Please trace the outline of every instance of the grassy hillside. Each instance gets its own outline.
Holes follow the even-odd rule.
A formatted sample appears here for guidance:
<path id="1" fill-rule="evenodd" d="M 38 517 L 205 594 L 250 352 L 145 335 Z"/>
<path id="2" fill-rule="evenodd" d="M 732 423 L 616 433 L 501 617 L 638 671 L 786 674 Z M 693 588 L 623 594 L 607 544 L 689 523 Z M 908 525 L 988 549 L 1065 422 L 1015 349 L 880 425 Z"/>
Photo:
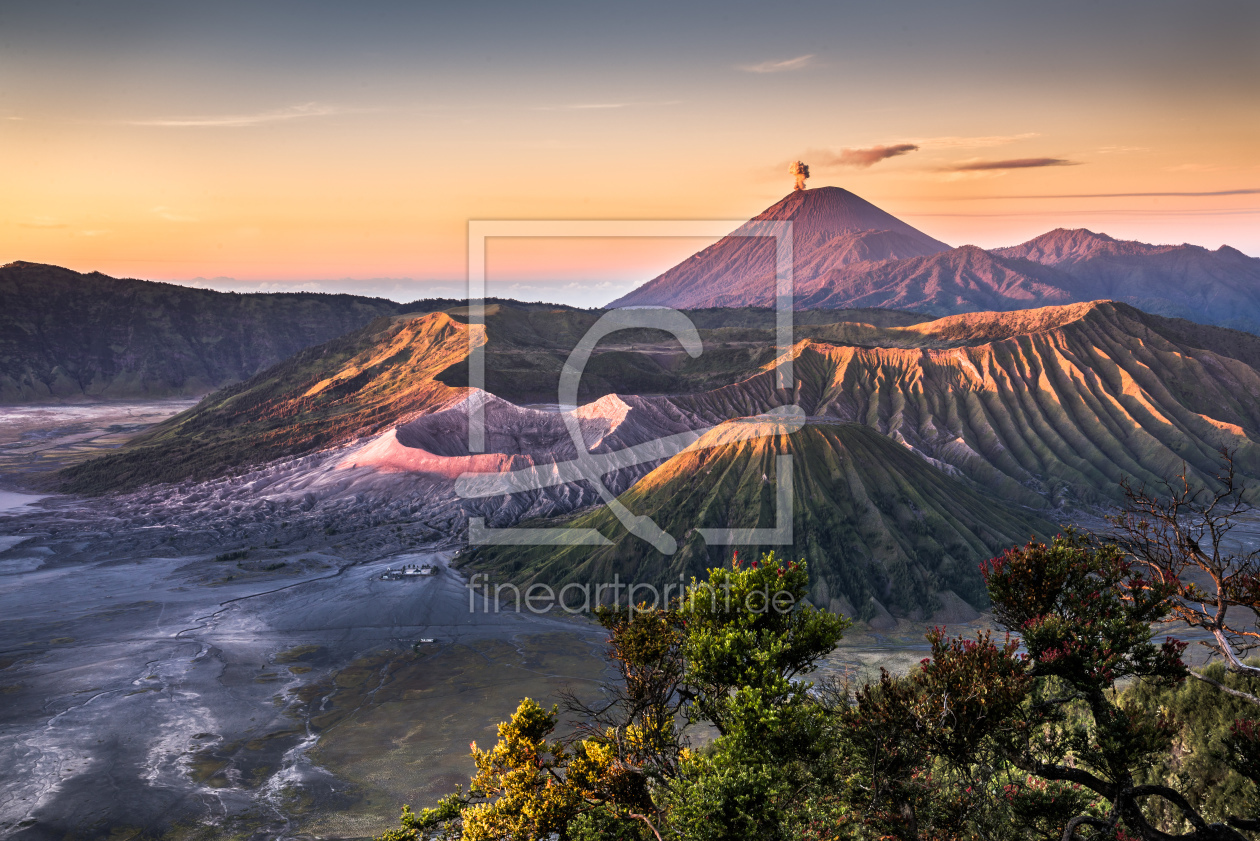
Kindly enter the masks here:
<path id="1" fill-rule="evenodd" d="M 572 519 L 571 526 L 597 529 L 614 542 L 607 547 L 558 546 L 489 547 L 478 550 L 467 563 L 498 581 L 539 582 L 557 586 L 572 582 L 634 581 L 664 585 L 728 562 L 735 548 L 746 558 L 768 549 L 810 562 L 814 601 L 869 620 L 884 610 L 924 617 L 943 605 L 941 591 L 951 591 L 973 605 L 984 602 L 984 590 L 976 565 L 1008 545 L 1055 531 L 1050 522 L 985 496 L 869 428 L 856 424 L 811 424 L 793 433 L 729 442 L 730 423 L 708 433 L 695 445 L 661 465 L 619 498 L 633 513 L 650 516 L 680 544 L 677 553 L 666 556 L 628 533 L 605 508 Z M 696 528 L 775 528 L 776 455 L 793 455 L 793 543 L 789 546 L 708 547 Z"/>
<path id="2" fill-rule="evenodd" d="M 662 331 L 640 329 L 620 331 L 603 339 L 583 374 L 578 398 L 591 401 L 609 393 L 668 394 L 700 392 L 736 382 L 774 360 L 776 312 L 770 308 L 716 309 L 688 311 L 704 342 L 704 354 L 694 359 L 682 350 L 677 339 Z M 515 304 L 487 306 L 486 387 L 490 392 L 516 403 L 556 402 L 560 372 L 571 350 L 604 311 L 528 309 Z M 887 310 L 825 310 L 794 313 L 795 338 L 831 335 L 838 330 L 875 334 L 883 327 L 909 327 L 928 319 L 918 314 Z M 459 363 L 438 378 L 450 386 L 467 386 L 467 367 Z M 453 317 L 464 320 L 464 309 L 451 309 Z"/>

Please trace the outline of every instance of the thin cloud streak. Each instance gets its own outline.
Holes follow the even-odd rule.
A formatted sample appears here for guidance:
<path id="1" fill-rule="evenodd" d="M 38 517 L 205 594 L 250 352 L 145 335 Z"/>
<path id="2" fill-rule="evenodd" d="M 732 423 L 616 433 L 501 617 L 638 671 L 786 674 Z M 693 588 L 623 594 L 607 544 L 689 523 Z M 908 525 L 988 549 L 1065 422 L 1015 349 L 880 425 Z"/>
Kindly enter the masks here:
<path id="1" fill-rule="evenodd" d="M 175 222 L 197 222 L 197 218 L 177 213 L 164 206 L 155 206 L 150 212 L 165 220 Z"/>
<path id="2" fill-rule="evenodd" d="M 899 218 L 909 219 L 922 217 L 957 218 L 987 218 L 1030 217 L 1062 220 L 1067 213 L 1088 216 L 1179 217 L 1260 215 L 1260 208 L 1246 208 L 1235 210 L 1195 209 L 1166 209 L 1132 208 L 1098 209 L 1077 208 L 1068 210 L 1060 209 L 1053 211 L 956 212 L 906 212 L 898 214 Z"/>
<path id="3" fill-rule="evenodd" d="M 767 61 L 749 65 L 743 65 L 738 68 L 746 72 L 762 74 L 796 71 L 808 66 L 814 57 L 814 54 L 806 54 L 791 59 L 776 61 Z"/>
<path id="4" fill-rule="evenodd" d="M 16 223 L 19 227 L 37 229 L 61 229 L 69 227 L 67 223 L 62 223 L 50 217 L 35 217 L 29 221 Z"/>
<path id="5" fill-rule="evenodd" d="M 156 127 L 244 127 L 309 118 L 327 116 L 340 113 L 340 109 L 330 105 L 312 102 L 272 111 L 243 115 L 168 118 L 148 120 L 128 121 L 128 125 Z"/>
<path id="6" fill-rule="evenodd" d="M 1017 159 L 967 161 L 946 166 L 941 169 L 948 172 L 979 172 L 1080 165 L 1079 162 L 1058 158 L 1021 158 Z"/>
<path id="7" fill-rule="evenodd" d="M 891 145 L 879 145 L 863 148 L 842 148 L 839 153 L 824 152 L 814 154 L 822 157 L 820 167 L 835 167 L 868 168 L 881 161 L 918 151 L 920 147 L 916 144 L 904 143 Z"/>
<path id="8" fill-rule="evenodd" d="M 539 106 L 533 109 L 539 111 L 583 111 L 614 110 L 628 108 L 666 106 L 681 104 L 682 100 L 671 100 L 667 101 L 645 102 L 632 102 L 580 103 L 546 106 Z"/>
<path id="9" fill-rule="evenodd" d="M 1185 191 L 1143 192 L 1111 193 L 1072 194 L 987 195 L 981 196 L 966 196 L 950 197 L 945 200 L 1001 200 L 1008 199 L 1031 200 L 1058 199 L 1122 198 L 1145 197 L 1215 197 L 1241 195 L 1260 195 L 1260 188 L 1248 188 L 1217 191 L 1190 192 Z"/>

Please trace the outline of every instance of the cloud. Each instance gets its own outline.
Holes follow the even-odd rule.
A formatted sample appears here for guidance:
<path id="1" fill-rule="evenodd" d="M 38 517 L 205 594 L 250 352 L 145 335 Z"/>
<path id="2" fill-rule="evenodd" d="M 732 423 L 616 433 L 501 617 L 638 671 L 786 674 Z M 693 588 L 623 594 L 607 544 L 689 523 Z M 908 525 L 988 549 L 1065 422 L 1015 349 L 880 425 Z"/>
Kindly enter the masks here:
<path id="1" fill-rule="evenodd" d="M 1163 168 L 1168 172 L 1209 172 L 1220 171 L 1223 167 L 1215 165 L 1196 163 L 1188 163 Z"/>
<path id="2" fill-rule="evenodd" d="M 979 172 L 1080 165 L 1080 162 L 1057 158 L 1019 158 L 1017 159 L 989 160 L 976 160 L 960 162 L 943 167 L 943 171 L 952 172 Z"/>
<path id="3" fill-rule="evenodd" d="M 194 217 L 188 216 L 174 212 L 164 206 L 153 207 L 150 212 L 168 221 L 177 222 L 192 222 L 199 221 Z"/>
<path id="4" fill-rule="evenodd" d="M 163 127 L 244 127 L 316 117 L 328 116 L 341 111 L 330 105 L 312 102 L 275 110 L 251 114 L 211 116 L 197 116 L 130 121 L 129 125 Z"/>
<path id="5" fill-rule="evenodd" d="M 837 153 L 823 153 L 821 161 L 819 165 L 825 167 L 843 167 L 868 168 L 881 161 L 919 150 L 919 145 L 910 143 L 889 145 L 880 145 L 864 148 L 843 148 Z"/>
<path id="6" fill-rule="evenodd" d="M 575 103 L 559 105 L 540 106 L 533 110 L 546 111 L 584 111 L 613 110 L 636 107 L 668 106 L 680 104 L 682 100 L 670 100 L 668 101 L 642 102 L 605 102 Z"/>
<path id="7" fill-rule="evenodd" d="M 791 59 L 776 61 L 767 61 L 749 65 L 742 65 L 738 68 L 746 72 L 765 74 L 769 73 L 788 72 L 802 69 L 810 64 L 815 54 L 806 54 Z"/>
<path id="8" fill-rule="evenodd" d="M 59 229 L 68 228 L 67 224 L 59 222 L 51 217 L 41 216 L 36 216 L 28 221 L 17 223 L 19 227 L 42 229 Z"/>
<path id="9" fill-rule="evenodd" d="M 1241 195 L 1260 195 L 1260 188 L 1242 188 L 1229 190 L 1197 192 L 1179 191 L 1076 194 L 1003 195 L 967 196 L 950 197 L 950 200 L 1005 199 L 1024 199 L 1033 200 L 1056 199 L 1073 199 L 1151 197 L 1215 197 Z"/>

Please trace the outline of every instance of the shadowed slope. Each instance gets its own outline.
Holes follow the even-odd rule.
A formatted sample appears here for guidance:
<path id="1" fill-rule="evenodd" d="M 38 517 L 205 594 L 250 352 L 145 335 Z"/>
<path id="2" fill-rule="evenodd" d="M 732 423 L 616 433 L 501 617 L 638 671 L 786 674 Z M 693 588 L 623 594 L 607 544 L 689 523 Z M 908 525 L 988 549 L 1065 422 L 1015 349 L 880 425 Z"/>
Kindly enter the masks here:
<path id="1" fill-rule="evenodd" d="M 749 421 L 721 425 L 647 475 L 619 498 L 633 513 L 649 516 L 679 541 L 679 551 L 666 556 L 626 532 L 611 513 L 603 509 L 575 518 L 571 526 L 597 529 L 614 542 L 608 547 L 492 547 L 479 550 L 471 566 L 522 583 L 613 582 L 613 577 L 664 586 L 728 561 L 733 547 L 707 546 L 696 528 L 776 528 L 776 456 L 793 455 L 793 538 L 790 546 L 733 546 L 748 558 L 765 549 L 809 561 L 815 603 L 878 622 L 886 611 L 923 618 L 944 606 L 954 606 L 955 594 L 974 606 L 983 604 L 984 590 L 976 564 L 1008 545 L 1054 531 L 1052 523 L 990 499 L 934 468 L 888 438 L 858 424 L 811 424 L 791 434 L 772 434 L 778 428 L 766 423 L 767 437 L 731 442 L 733 428 Z"/>
<path id="2" fill-rule="evenodd" d="M 1192 245 L 1160 246 L 1121 241 L 1086 230 L 1058 229 L 1017 246 L 986 251 L 970 245 L 924 257 L 844 266 L 797 285 L 797 307 L 889 307 L 913 309 L 941 315 L 988 310 L 1014 310 L 1103 299 L 1122 301 L 1152 313 L 1260 332 L 1260 260 L 1224 246 L 1215 251 Z"/>
<path id="3" fill-rule="evenodd" d="M 0 403 L 23 403 L 64 399 L 109 399 L 199 395 L 230 383 L 244 380 L 299 351 L 362 327 L 373 319 L 405 310 L 393 301 L 355 296 L 308 293 L 245 294 L 225 293 L 140 280 L 117 279 L 98 273 L 82 274 L 54 266 L 17 262 L 0 267 Z"/>
<path id="4" fill-rule="evenodd" d="M 796 305 L 809 308 L 874 306 L 917 310 L 943 315 L 984 310 L 1013 310 L 1071 303 L 1082 300 L 1082 285 L 1052 268 L 1017 259 L 1000 257 L 974 246 L 965 246 L 927 256 L 874 264 L 857 264 L 832 271 L 814 280 L 798 284 Z M 1084 300 L 1100 297 L 1088 294 Z"/>

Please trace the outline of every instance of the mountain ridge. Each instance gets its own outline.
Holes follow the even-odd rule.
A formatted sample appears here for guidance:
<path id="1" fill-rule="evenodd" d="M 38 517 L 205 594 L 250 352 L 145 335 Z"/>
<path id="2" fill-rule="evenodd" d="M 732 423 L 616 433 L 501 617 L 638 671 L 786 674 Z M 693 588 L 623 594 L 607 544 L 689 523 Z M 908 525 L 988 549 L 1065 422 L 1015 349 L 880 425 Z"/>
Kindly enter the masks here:
<path id="1" fill-rule="evenodd" d="M 466 301 L 433 299 L 401 304 L 390 300 L 343 294 L 308 292 L 235 293 L 193 288 L 171 283 L 108 276 L 100 272 L 83 273 L 47 264 L 16 261 L 0 266 L 0 405 L 199 396 L 247 379 L 309 347 L 341 337 L 380 317 L 466 305 Z M 557 305 L 517 304 L 521 308 L 575 309 Z"/>
<path id="2" fill-rule="evenodd" d="M 0 405 L 44 401 L 199 396 L 227 384 L 243 380 L 305 348 L 343 335 L 378 317 L 397 313 L 400 306 L 392 301 L 317 293 L 224 293 L 150 281 L 114 278 L 98 272 L 83 274 L 59 267 L 18 261 L 0 267 Z"/>
<path id="3" fill-rule="evenodd" d="M 1058 228 L 1017 245 L 986 250 L 970 244 L 951 249 L 847 191 L 826 187 L 795 192 L 749 221 L 794 219 L 794 306 L 801 309 L 874 307 L 918 310 L 938 316 L 988 310 L 1013 310 L 1105 299 L 1122 301 L 1152 313 L 1260 333 L 1260 260 L 1224 244 L 1214 251 L 1197 245 L 1157 245 L 1121 240 L 1091 230 Z M 773 303 L 776 288 L 769 243 L 733 236 L 703 250 L 613 302 L 610 306 L 665 306 L 688 309 L 716 306 L 765 306 Z"/>
<path id="4" fill-rule="evenodd" d="M 646 423 L 628 443 L 710 426 L 794 404 L 821 421 L 868 425 L 940 469 L 1032 508 L 1091 506 L 1113 503 L 1121 477 L 1152 482 L 1178 471 L 1184 459 L 1195 482 L 1212 482 L 1220 446 L 1233 449 L 1245 476 L 1260 474 L 1260 336 L 1151 315 L 1110 301 L 1005 313 L 973 313 L 884 327 L 855 322 L 808 327 L 793 345 L 796 385 L 789 391 L 776 388 L 774 354 L 748 355 L 718 346 L 707 349 L 734 375 L 727 384 L 666 394 L 634 395 L 618 377 L 639 381 L 638 363 L 619 368 L 630 350 L 613 355 L 592 398 L 614 393 Z M 244 384 L 227 389 L 118 452 L 89 462 L 65 474 L 69 490 L 99 492 L 191 477 L 207 466 L 214 475 L 399 431 L 381 450 L 380 469 L 447 470 L 432 459 L 464 456 L 435 442 L 459 438 L 459 428 L 435 426 L 445 409 L 469 394 L 465 386 L 446 380 L 467 356 L 467 325 L 446 313 L 385 320 L 349 339 L 314 348 Z M 487 318 L 487 350 L 496 346 L 499 326 L 521 333 L 525 328 L 495 315 Z M 510 440 L 532 441 L 545 431 L 522 415 L 521 435 Z M 519 443 L 500 447 L 505 454 L 528 454 L 530 447 Z M 654 365 L 658 347 L 650 343 L 639 357 Z M 545 312 L 536 317 L 560 333 L 556 318 Z M 741 328 L 762 344 L 771 335 Z"/>

